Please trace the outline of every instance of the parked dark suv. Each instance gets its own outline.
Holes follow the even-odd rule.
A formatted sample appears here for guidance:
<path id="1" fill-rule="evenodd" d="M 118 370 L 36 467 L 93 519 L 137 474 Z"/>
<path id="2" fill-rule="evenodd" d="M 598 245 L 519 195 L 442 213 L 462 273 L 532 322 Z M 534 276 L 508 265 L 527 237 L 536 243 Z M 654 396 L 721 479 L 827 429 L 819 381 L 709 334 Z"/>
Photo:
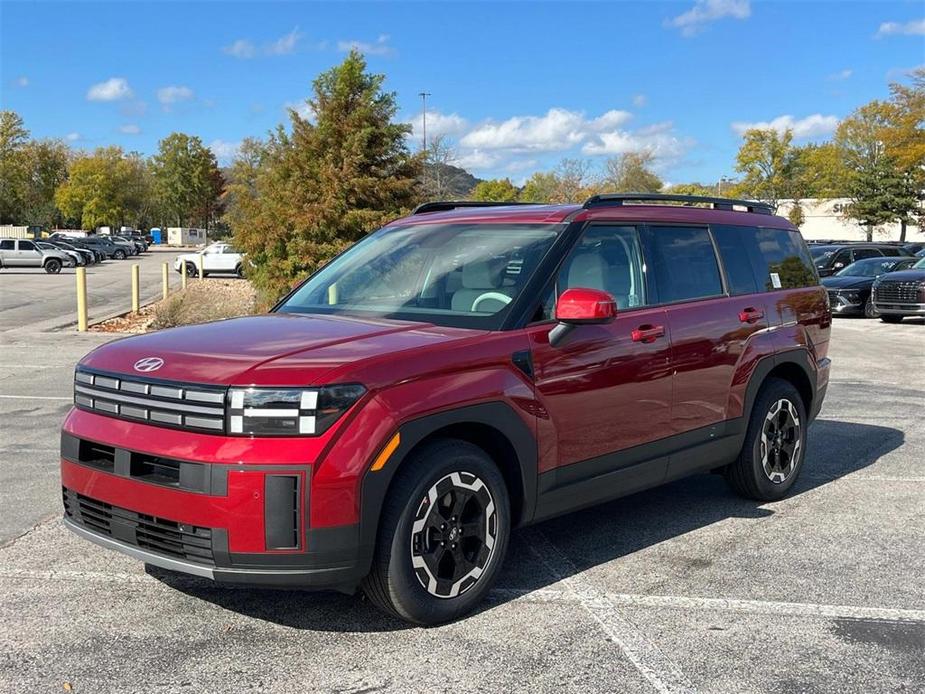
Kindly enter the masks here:
<path id="1" fill-rule="evenodd" d="M 925 258 L 921 258 L 910 268 L 878 278 L 872 289 L 872 304 L 883 322 L 898 323 L 905 317 L 925 317 Z"/>
<path id="2" fill-rule="evenodd" d="M 795 227 L 760 203 L 714 198 L 626 194 L 594 196 L 580 206 L 433 202 L 369 235 L 296 288 L 268 314 L 172 329 L 107 343 L 82 359 L 75 373 L 74 406 L 63 425 L 60 460 L 66 525 L 81 536 L 154 565 L 229 583 L 363 590 L 376 605 L 407 621 L 431 625 L 456 618 L 474 608 L 497 578 L 514 528 L 704 471 L 721 472 L 739 494 L 765 502 L 786 496 L 805 462 L 807 427 L 819 411 L 828 384 L 831 312 L 807 248 Z"/>
<path id="3" fill-rule="evenodd" d="M 868 258 L 881 257 L 912 257 L 911 253 L 902 247 L 892 244 L 848 243 L 850 244 L 813 244 L 810 249 L 815 265 L 820 277 L 826 277 L 834 274 L 852 263 Z"/>

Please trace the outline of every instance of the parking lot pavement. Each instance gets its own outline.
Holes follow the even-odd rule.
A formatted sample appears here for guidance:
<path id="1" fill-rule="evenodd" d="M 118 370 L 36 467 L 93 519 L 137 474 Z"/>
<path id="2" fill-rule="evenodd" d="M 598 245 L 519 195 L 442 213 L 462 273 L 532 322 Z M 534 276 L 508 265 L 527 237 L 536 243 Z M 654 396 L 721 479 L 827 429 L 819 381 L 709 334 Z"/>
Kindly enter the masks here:
<path id="1" fill-rule="evenodd" d="M 76 324 L 76 295 L 75 268 L 66 268 L 56 275 L 50 275 L 37 268 L 0 269 L 0 333 L 16 330 L 38 331 L 54 329 Z M 162 249 L 152 247 L 147 253 L 124 260 L 110 260 L 86 268 L 88 299 L 88 313 L 91 322 L 131 309 L 131 264 L 140 265 L 140 295 L 143 304 L 160 297 L 162 291 L 161 264 L 166 261 L 169 265 L 169 282 L 172 289 L 179 286 L 181 278 L 173 269 L 173 261 L 180 252 L 176 249 Z"/>
<path id="2" fill-rule="evenodd" d="M 359 692 L 489 691 L 578 692 L 884 692 L 925 690 L 925 423 L 925 328 L 920 324 L 885 325 L 876 321 L 836 320 L 832 341 L 833 374 L 826 404 L 809 437 L 806 466 L 791 498 L 762 505 L 733 497 L 720 477 L 705 474 L 516 532 L 503 576 L 482 611 L 455 624 L 429 629 L 410 628 L 381 615 L 364 600 L 333 594 L 217 588 L 202 580 L 145 569 L 133 560 L 82 541 L 64 530 L 57 519 L 56 429 L 66 401 L 0 399 L 0 421 L 13 435 L 1 450 L 3 527 L 17 527 L 0 555 L 0 692 L 59 692 L 66 682 L 76 692 L 164 691 Z M 0 395 L 37 393 L 68 396 L 72 361 L 98 337 L 81 344 L 16 336 L 25 359 L 49 361 L 48 370 L 0 368 Z M 21 456 L 21 447 L 44 451 Z"/>

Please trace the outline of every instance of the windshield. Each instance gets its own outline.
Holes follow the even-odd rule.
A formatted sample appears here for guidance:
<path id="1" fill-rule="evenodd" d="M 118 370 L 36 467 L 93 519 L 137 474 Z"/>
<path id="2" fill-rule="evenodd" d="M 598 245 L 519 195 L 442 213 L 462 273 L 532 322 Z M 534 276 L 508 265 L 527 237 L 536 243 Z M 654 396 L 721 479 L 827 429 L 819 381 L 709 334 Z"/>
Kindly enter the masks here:
<path id="1" fill-rule="evenodd" d="M 297 290 L 278 310 L 282 312 L 341 314 L 421 321 L 447 326 L 495 329 L 500 327 L 509 306 L 523 288 L 561 229 L 559 225 L 493 224 L 424 224 L 383 229 L 365 238 L 318 272 Z"/>
<path id="2" fill-rule="evenodd" d="M 912 267 L 914 269 L 925 269 L 925 257 L 923 257 L 923 258 L 917 261 Z"/>
<path id="3" fill-rule="evenodd" d="M 892 270 L 900 261 L 896 259 L 885 259 L 881 257 L 865 259 L 854 262 L 835 274 L 839 276 L 876 277 Z"/>

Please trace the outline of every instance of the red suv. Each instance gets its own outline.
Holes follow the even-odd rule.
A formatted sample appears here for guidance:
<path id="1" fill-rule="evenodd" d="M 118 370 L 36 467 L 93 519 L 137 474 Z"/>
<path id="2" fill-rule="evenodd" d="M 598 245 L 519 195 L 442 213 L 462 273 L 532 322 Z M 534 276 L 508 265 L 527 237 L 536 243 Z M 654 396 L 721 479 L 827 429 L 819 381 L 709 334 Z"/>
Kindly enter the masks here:
<path id="1" fill-rule="evenodd" d="M 794 226 L 757 202 L 659 195 L 598 195 L 581 205 L 499 205 L 465 202 L 429 203 L 362 240 L 288 294 L 269 314 L 177 328 L 108 343 L 86 356 L 76 368 L 74 404 L 62 428 L 61 467 L 66 526 L 83 537 L 160 567 L 231 583 L 362 590 L 380 607 L 407 621 L 432 625 L 462 616 L 484 597 L 499 573 L 514 528 L 704 471 L 721 471 L 739 494 L 763 501 L 784 497 L 803 465 L 808 425 L 819 411 L 828 381 L 831 313 L 808 249 Z"/>

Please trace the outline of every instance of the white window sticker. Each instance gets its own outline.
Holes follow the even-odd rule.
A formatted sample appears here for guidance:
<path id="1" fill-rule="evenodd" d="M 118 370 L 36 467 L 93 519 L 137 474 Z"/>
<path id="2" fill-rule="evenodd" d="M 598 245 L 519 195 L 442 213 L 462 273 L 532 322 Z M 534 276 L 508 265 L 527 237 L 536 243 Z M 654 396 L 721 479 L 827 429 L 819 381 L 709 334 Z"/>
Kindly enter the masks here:
<path id="1" fill-rule="evenodd" d="M 782 287 L 782 284 L 778 273 L 770 273 L 770 277 L 772 285 L 774 288 L 778 289 Z"/>

